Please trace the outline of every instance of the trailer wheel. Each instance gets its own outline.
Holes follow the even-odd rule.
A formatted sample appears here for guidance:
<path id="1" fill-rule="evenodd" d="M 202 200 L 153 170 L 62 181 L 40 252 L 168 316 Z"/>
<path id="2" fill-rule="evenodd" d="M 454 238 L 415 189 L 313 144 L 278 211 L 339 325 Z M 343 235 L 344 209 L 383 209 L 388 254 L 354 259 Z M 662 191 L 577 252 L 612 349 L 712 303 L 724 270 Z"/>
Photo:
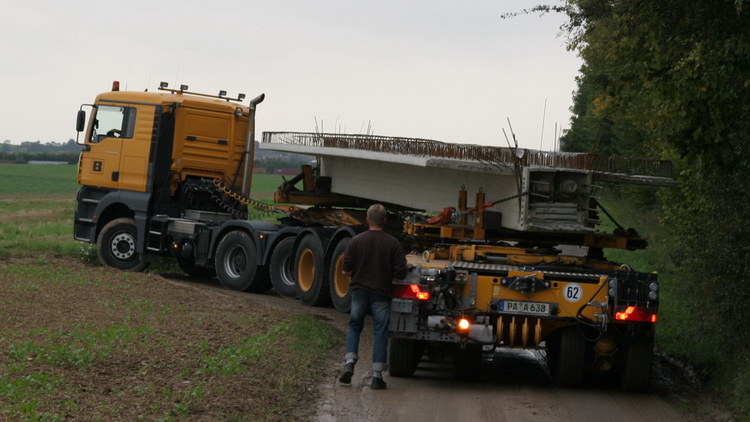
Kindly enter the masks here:
<path id="1" fill-rule="evenodd" d="M 177 257 L 178 264 L 183 271 L 187 274 L 194 277 L 207 278 L 212 278 L 216 276 L 216 272 L 215 268 L 210 267 L 196 266 L 194 260 L 185 258 Z"/>
<path id="2" fill-rule="evenodd" d="M 343 260 L 344 252 L 350 240 L 348 236 L 339 241 L 333 253 L 329 270 L 329 276 L 331 299 L 336 310 L 342 313 L 349 313 L 351 309 L 350 278 L 342 273 L 343 269 Z"/>
<path id="3" fill-rule="evenodd" d="M 292 251 L 295 240 L 293 237 L 288 237 L 280 242 L 273 251 L 271 257 L 269 266 L 270 274 L 270 279 L 273 287 L 279 295 L 284 297 L 295 298 L 297 297 L 296 283 L 292 266 Z"/>
<path id="4" fill-rule="evenodd" d="M 323 306 L 330 305 L 330 298 L 329 287 L 325 276 L 326 272 L 324 266 L 324 249 L 319 239 L 314 236 L 306 236 L 300 241 L 295 259 L 295 266 L 297 278 L 296 288 L 298 297 L 301 302 L 307 305 L 314 306 Z"/>
<path id="5" fill-rule="evenodd" d="M 581 385 L 584 379 L 585 357 L 586 340 L 574 325 L 563 329 L 559 338 L 552 340 L 549 345 L 548 355 L 548 365 L 553 379 L 557 385 L 564 387 L 577 387 Z"/>
<path id="6" fill-rule="evenodd" d="M 134 218 L 117 218 L 106 224 L 102 229 L 97 239 L 97 253 L 100 260 L 104 265 L 127 271 L 140 271 L 147 267 L 149 262 L 144 260 L 143 254 L 136 252 L 137 237 L 137 229 Z"/>
<path id="7" fill-rule="evenodd" d="M 398 377 L 411 377 L 415 372 L 425 350 L 425 345 L 423 341 L 398 338 L 391 338 L 388 360 L 389 360 L 388 371 L 391 376 Z"/>
<path id="8" fill-rule="evenodd" d="M 654 339 L 652 335 L 639 337 L 628 346 L 626 361 L 622 377 L 622 387 L 625 391 L 642 393 L 647 391 L 650 387 L 652 366 L 653 351 Z"/>
<path id="9" fill-rule="evenodd" d="M 454 377 L 457 379 L 467 381 L 474 381 L 479 379 L 481 374 L 482 350 L 482 345 L 469 344 L 462 347 L 457 347 L 454 356 Z"/>
<path id="10" fill-rule="evenodd" d="M 229 233 L 223 237 L 218 246 L 215 259 L 215 266 L 219 280 L 224 287 L 231 290 L 260 292 L 268 282 L 261 277 L 255 277 L 258 270 L 258 259 L 256 246 L 250 237 L 244 231 L 236 230 Z"/>

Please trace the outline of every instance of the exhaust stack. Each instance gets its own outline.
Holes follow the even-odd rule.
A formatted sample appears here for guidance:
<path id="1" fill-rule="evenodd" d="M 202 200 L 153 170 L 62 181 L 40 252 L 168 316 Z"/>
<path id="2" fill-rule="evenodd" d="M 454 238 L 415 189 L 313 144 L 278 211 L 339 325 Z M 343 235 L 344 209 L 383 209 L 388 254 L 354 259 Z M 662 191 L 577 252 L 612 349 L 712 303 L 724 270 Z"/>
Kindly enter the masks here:
<path id="1" fill-rule="evenodd" d="M 242 186 L 242 192 L 245 196 L 249 196 L 250 192 L 252 177 L 252 168 L 254 159 L 255 141 L 255 124 L 256 106 L 264 100 L 266 94 L 260 94 L 259 96 L 251 100 L 249 104 L 249 112 L 248 133 L 244 161 L 244 174 Z"/>

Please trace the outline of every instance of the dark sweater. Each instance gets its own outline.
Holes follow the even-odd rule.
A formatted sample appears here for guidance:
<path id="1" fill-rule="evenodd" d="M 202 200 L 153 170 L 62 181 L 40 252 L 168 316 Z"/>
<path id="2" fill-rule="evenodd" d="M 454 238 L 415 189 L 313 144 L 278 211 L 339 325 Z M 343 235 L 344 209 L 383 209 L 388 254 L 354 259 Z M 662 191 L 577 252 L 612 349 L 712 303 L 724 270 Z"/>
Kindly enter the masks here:
<path id="1" fill-rule="evenodd" d="M 402 279 L 407 275 L 406 259 L 401 246 L 397 239 L 384 231 L 376 230 L 368 230 L 352 238 L 345 251 L 343 259 L 343 271 L 352 273 L 351 284 L 352 289 L 361 288 L 391 298 L 391 284 L 394 279 Z"/>

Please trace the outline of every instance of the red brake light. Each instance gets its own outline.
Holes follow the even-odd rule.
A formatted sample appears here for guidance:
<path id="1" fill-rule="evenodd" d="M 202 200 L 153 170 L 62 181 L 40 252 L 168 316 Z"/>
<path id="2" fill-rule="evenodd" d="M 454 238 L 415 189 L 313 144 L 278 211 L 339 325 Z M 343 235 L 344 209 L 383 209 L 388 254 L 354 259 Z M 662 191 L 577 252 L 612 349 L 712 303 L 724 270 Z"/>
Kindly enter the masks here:
<path id="1" fill-rule="evenodd" d="M 427 289 L 427 286 L 422 286 L 415 284 L 398 284 L 394 285 L 393 292 L 393 296 L 397 298 L 425 300 L 429 300 L 431 296 L 430 292 L 422 289 L 423 288 Z"/>
<path id="2" fill-rule="evenodd" d="M 430 293 L 425 291 L 421 291 L 421 290 L 419 286 L 415 284 L 411 285 L 411 290 L 417 299 L 422 300 L 429 300 L 430 296 Z"/>
<path id="3" fill-rule="evenodd" d="M 656 323 L 658 318 L 657 319 L 656 309 L 648 307 L 624 306 L 616 306 L 614 310 L 615 312 L 615 319 L 619 321 L 635 321 Z"/>

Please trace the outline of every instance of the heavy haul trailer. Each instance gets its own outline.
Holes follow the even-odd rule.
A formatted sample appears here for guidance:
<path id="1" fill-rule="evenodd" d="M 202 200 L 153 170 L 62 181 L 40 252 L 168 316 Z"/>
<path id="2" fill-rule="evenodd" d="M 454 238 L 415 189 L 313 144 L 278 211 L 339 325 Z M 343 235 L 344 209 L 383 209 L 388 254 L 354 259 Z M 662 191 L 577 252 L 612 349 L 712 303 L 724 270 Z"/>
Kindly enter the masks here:
<path id="1" fill-rule="evenodd" d="M 546 348 L 554 376 L 563 385 L 578 384 L 582 365 L 592 361 L 599 369 L 624 368 L 624 386 L 635 391 L 645 385 L 650 365 L 628 363 L 650 360 L 659 291 L 654 275 L 636 273 L 602 258 L 602 248 L 640 249 L 646 242 L 630 230 L 607 234 L 597 231 L 599 210 L 595 195 L 601 181 L 658 185 L 671 185 L 669 162 L 450 144 L 426 140 L 354 135 L 264 132 L 261 148 L 318 156 L 318 167 L 304 166 L 300 175 L 282 184 L 275 196 L 277 202 L 298 204 L 267 206 L 249 198 L 255 143 L 255 108 L 265 97 L 259 96 L 245 106 L 222 92 L 215 96 L 168 88 L 163 83 L 158 93 L 113 91 L 99 95 L 93 105 L 79 163 L 79 189 L 74 227 L 75 239 L 97 244 L 97 251 L 103 264 L 126 270 L 139 270 L 162 256 L 174 256 L 188 274 L 217 277 L 229 289 L 259 292 L 273 287 L 283 296 L 297 297 L 308 306 L 332 304 L 341 312 L 349 311 L 349 285 L 340 270 L 342 252 L 351 237 L 364 229 L 364 208 L 379 201 L 392 210 L 388 228 L 410 252 L 410 275 L 395 292 L 391 373 L 411 376 L 424 349 L 454 350 L 461 375 L 477 367 L 477 357 L 498 347 Z M 282 215 L 278 223 L 246 220 L 247 206 Z M 584 257 L 560 252 L 569 247 L 588 249 Z M 82 107 L 77 124 L 79 132 L 84 132 L 85 112 Z M 468 192 L 477 193 L 474 207 L 467 207 Z"/>
<path id="2" fill-rule="evenodd" d="M 443 209 L 429 219 L 402 210 L 403 228 L 396 232 L 415 253 L 408 254 L 409 276 L 395 285 L 391 321 L 390 374 L 396 376 L 413 376 L 423 356 L 452 356 L 458 378 L 479 377 L 481 361 L 503 348 L 545 349 L 551 376 L 561 386 L 580 386 L 588 369 L 620 375 L 624 389 L 643 392 L 649 385 L 655 326 L 659 301 L 657 275 L 633 271 L 627 266 L 605 260 L 602 250 L 607 248 L 632 250 L 646 248 L 646 241 L 633 230 L 620 227 L 611 235 L 598 231 L 600 210 L 596 195 L 602 182 L 672 186 L 670 162 L 450 144 L 424 140 L 336 134 L 264 133 L 263 147 L 281 151 L 295 151 L 319 156 L 320 166 L 315 176 L 323 182 L 324 194 L 359 195 L 416 209 Z M 316 192 L 282 187 L 277 195 L 281 200 L 312 199 Z M 329 273 L 333 288 L 344 286 L 347 281 L 338 271 Z M 467 188 L 477 192 L 473 206 L 469 209 Z M 456 206 L 441 208 L 454 197 Z"/>
<path id="3" fill-rule="evenodd" d="M 425 256 L 409 255 L 410 269 L 408 277 L 396 286 L 391 321 L 390 373 L 395 376 L 413 376 L 422 354 L 454 357 L 456 377 L 469 379 L 478 377 L 482 359 L 490 357 L 501 348 L 545 349 L 551 376 L 561 386 L 581 386 L 588 369 L 620 375 L 622 386 L 628 391 L 645 391 L 649 386 L 654 335 L 659 299 L 656 275 L 632 271 L 628 267 L 604 261 L 600 258 L 562 255 L 556 250 L 492 244 L 478 245 L 438 245 Z"/>

